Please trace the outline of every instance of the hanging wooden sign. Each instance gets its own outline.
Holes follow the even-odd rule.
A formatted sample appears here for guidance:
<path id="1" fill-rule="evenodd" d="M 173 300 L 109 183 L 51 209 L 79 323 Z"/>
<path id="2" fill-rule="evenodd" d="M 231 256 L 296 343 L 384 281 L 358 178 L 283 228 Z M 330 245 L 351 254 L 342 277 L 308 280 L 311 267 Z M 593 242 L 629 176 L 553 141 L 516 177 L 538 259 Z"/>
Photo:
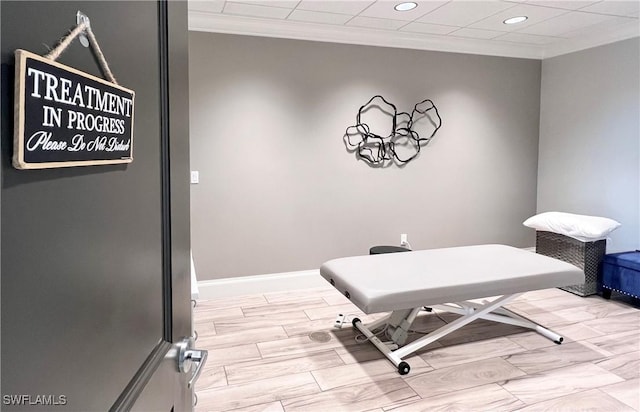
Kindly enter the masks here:
<path id="1" fill-rule="evenodd" d="M 13 164 L 17 169 L 35 169 L 127 163 L 133 161 L 133 125 L 135 92 L 113 83 L 24 50 L 16 50 L 15 109 L 14 149 Z"/>

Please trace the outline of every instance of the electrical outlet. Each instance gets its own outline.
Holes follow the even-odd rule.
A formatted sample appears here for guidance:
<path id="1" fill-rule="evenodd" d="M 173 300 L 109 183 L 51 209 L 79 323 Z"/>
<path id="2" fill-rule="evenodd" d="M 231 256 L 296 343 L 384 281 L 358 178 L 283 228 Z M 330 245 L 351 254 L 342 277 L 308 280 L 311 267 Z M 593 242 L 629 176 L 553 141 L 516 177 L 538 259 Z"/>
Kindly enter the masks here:
<path id="1" fill-rule="evenodd" d="M 342 314 L 338 314 L 335 321 L 334 326 L 334 328 L 342 328 L 342 326 L 344 322 L 345 316 Z"/>
<path id="2" fill-rule="evenodd" d="M 198 184 L 199 182 L 199 172 L 197 171 L 191 171 L 190 178 L 190 183 L 193 184 Z"/>
<path id="3" fill-rule="evenodd" d="M 401 238 L 400 243 L 401 246 L 404 246 L 408 244 L 408 235 L 406 234 L 401 234 Z"/>

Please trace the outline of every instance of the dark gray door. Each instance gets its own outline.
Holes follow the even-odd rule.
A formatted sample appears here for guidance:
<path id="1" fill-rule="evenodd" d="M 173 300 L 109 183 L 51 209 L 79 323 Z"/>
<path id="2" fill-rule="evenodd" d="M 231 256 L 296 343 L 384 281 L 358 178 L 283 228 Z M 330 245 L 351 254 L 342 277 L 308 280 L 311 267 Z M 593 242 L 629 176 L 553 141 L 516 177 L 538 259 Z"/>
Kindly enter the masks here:
<path id="1" fill-rule="evenodd" d="M 187 374 L 177 371 L 175 344 L 190 333 L 188 135 L 187 3 L 179 2 L 128 1 L 14 2 L 0 2 L 2 66 L 1 181 L 1 370 L 2 410 L 74 410 L 79 411 L 119 409 L 155 410 L 191 409 L 191 392 L 186 384 Z M 85 12 L 118 82 L 136 92 L 133 161 L 130 165 L 95 166 L 44 170 L 15 170 L 12 165 L 14 50 L 19 48 L 43 55 L 74 25 L 77 10 Z M 58 61 L 94 75 L 103 76 L 91 52 L 75 41 Z"/>

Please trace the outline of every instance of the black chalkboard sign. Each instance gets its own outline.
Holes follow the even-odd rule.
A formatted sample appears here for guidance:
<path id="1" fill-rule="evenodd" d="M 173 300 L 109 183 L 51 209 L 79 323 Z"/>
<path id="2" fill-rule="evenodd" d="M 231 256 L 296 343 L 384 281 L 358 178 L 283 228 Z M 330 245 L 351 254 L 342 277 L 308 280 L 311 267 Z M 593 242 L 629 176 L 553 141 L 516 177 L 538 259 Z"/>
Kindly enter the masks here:
<path id="1" fill-rule="evenodd" d="M 105 80 L 23 50 L 16 50 L 15 113 L 14 148 L 13 165 L 19 169 L 37 169 L 63 167 L 128 163 L 133 160 L 133 125 L 135 92 Z"/>

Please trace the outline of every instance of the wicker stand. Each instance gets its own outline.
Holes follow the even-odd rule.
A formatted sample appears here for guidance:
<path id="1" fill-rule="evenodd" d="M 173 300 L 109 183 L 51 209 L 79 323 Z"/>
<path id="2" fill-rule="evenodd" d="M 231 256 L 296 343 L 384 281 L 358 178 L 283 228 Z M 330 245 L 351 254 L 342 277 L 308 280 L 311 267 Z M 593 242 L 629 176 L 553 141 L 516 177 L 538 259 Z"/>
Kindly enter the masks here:
<path id="1" fill-rule="evenodd" d="M 580 296 L 586 296 L 596 294 L 598 281 L 601 277 L 601 264 L 606 251 L 606 240 L 600 240 L 592 242 L 583 242 L 557 233 L 542 231 L 536 231 L 536 252 L 551 257 L 570 263 L 582 269 L 585 274 L 585 283 L 560 288 Z"/>

